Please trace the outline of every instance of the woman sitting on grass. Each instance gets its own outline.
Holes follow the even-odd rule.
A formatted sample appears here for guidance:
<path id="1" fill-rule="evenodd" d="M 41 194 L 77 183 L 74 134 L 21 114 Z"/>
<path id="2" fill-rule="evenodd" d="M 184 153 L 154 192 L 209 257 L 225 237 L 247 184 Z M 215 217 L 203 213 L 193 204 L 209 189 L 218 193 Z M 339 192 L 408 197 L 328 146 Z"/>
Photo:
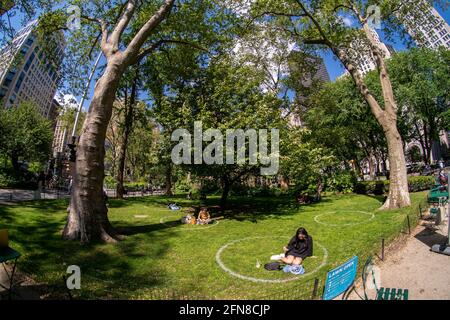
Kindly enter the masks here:
<path id="1" fill-rule="evenodd" d="M 301 265 L 303 261 L 306 257 L 312 256 L 313 252 L 313 241 L 311 236 L 309 236 L 305 228 L 301 227 L 297 231 L 293 238 L 292 238 L 287 246 L 282 249 L 285 251 L 285 257 L 280 260 L 286 264 L 293 265 Z"/>
<path id="2" fill-rule="evenodd" d="M 198 215 L 197 222 L 198 225 L 202 225 L 209 224 L 211 220 L 210 215 L 206 208 L 202 208 L 199 213 Z"/>

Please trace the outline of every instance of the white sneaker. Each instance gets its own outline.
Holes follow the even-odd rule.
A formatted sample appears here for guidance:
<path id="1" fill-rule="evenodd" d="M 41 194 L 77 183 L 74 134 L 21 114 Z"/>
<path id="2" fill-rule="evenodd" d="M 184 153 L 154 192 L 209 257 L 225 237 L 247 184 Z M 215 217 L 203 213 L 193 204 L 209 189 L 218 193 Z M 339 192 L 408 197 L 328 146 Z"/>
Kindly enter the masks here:
<path id="1" fill-rule="evenodd" d="M 284 252 L 283 254 L 273 255 L 271 256 L 270 260 L 274 260 L 277 261 L 285 257 L 285 256 Z"/>

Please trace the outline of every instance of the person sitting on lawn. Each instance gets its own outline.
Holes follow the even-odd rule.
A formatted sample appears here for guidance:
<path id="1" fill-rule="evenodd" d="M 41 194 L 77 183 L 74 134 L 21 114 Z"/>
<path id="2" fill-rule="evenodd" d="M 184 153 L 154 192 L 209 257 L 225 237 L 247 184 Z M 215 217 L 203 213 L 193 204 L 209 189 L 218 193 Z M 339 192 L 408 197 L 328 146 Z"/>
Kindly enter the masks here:
<path id="1" fill-rule="evenodd" d="M 197 224 L 200 225 L 209 224 L 211 220 L 210 215 L 206 208 L 202 208 L 199 213 L 197 219 Z"/>
<path id="2" fill-rule="evenodd" d="M 285 256 L 280 260 L 283 262 L 290 265 L 301 265 L 305 258 L 313 255 L 313 240 L 304 227 L 300 227 L 290 241 L 287 246 L 282 249 L 285 251 Z"/>

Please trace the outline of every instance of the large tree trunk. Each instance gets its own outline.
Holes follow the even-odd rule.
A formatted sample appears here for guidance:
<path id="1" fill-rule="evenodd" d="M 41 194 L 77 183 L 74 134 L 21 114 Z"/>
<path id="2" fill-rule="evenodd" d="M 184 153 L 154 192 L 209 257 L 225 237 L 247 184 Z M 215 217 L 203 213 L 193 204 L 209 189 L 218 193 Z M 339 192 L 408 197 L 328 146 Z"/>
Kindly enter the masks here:
<path id="1" fill-rule="evenodd" d="M 388 147 L 388 154 L 390 169 L 390 183 L 389 194 L 381 209 L 390 209 L 406 207 L 411 205 L 408 187 L 407 177 L 406 162 L 403 147 L 403 143 L 397 127 L 397 107 L 392 87 L 384 57 L 379 45 L 373 36 L 372 31 L 367 22 L 363 22 L 363 28 L 364 32 L 369 42 L 370 49 L 374 57 L 378 69 L 380 82 L 384 101 L 384 110 L 371 93 L 364 80 L 360 72 L 344 50 L 337 48 L 332 49 L 346 67 L 360 92 L 370 107 L 371 111 L 384 131 Z"/>
<path id="2" fill-rule="evenodd" d="M 119 81 L 123 73 L 123 68 L 120 64 L 110 60 L 104 73 L 96 84 L 92 101 L 83 126 L 76 152 L 75 172 L 73 178 L 73 185 L 71 197 L 70 209 L 67 222 L 63 232 L 63 239 L 78 240 L 83 242 L 100 241 L 113 242 L 119 238 L 108 220 L 105 198 L 103 192 L 104 168 L 104 160 L 105 152 L 104 145 L 107 127 L 111 117 L 112 109 Z"/>
<path id="3" fill-rule="evenodd" d="M 390 169 L 390 173 L 389 177 L 390 181 L 389 190 L 389 194 L 382 208 L 385 209 L 400 208 L 411 205 L 408 187 L 407 173 L 406 166 L 406 161 L 404 153 L 402 139 L 397 129 L 396 122 L 392 123 L 393 122 L 388 120 L 382 123 L 383 128 L 385 132 L 388 146 L 388 156 Z"/>
<path id="4" fill-rule="evenodd" d="M 222 193 L 220 201 L 220 210 L 223 214 L 225 212 L 228 197 L 231 185 L 231 183 L 228 177 L 227 178 L 226 176 L 222 178 L 222 182 L 223 186 Z"/>

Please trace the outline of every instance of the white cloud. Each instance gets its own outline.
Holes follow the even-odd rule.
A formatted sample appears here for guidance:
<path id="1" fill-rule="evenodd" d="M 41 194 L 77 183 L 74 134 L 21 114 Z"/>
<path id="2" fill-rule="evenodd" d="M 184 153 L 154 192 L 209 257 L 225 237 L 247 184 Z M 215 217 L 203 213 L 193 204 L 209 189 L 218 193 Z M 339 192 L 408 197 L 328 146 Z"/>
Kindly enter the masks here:
<path id="1" fill-rule="evenodd" d="M 54 98 L 56 99 L 61 106 L 71 108 L 76 108 L 78 107 L 78 103 L 77 99 L 74 95 L 70 94 L 63 94 L 59 92 L 57 92 Z"/>
<path id="2" fill-rule="evenodd" d="M 342 20 L 343 23 L 348 27 L 352 26 L 353 25 L 353 21 L 348 17 L 343 17 Z"/>

